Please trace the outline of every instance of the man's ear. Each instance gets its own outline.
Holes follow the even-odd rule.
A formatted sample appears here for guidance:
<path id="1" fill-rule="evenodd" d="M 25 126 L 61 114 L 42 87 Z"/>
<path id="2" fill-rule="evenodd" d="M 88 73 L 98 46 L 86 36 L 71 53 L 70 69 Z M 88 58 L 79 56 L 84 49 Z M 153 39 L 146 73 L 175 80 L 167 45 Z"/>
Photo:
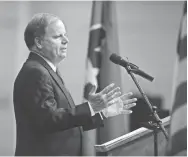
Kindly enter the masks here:
<path id="1" fill-rule="evenodd" d="M 34 41 L 36 46 L 37 46 L 37 48 L 41 49 L 42 48 L 41 39 L 39 37 L 35 37 Z"/>

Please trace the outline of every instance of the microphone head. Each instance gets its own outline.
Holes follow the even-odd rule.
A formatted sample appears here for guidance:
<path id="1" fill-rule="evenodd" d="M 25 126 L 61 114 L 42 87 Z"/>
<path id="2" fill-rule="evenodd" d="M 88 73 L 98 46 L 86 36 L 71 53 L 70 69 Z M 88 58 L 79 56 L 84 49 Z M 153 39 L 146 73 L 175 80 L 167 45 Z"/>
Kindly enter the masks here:
<path id="1" fill-rule="evenodd" d="M 116 64 L 120 64 L 119 63 L 122 58 L 121 57 L 114 53 L 112 53 L 109 59 L 114 63 Z"/>

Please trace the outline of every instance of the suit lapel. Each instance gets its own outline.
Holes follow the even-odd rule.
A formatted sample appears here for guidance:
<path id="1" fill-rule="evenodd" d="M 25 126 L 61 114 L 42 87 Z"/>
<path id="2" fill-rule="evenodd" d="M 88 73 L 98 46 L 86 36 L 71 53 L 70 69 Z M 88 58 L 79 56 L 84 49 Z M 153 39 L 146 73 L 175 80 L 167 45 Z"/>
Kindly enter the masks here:
<path id="1" fill-rule="evenodd" d="M 65 87 L 62 80 L 59 77 L 47 63 L 43 58 L 36 54 L 31 52 L 28 59 L 32 59 L 37 61 L 46 68 L 49 72 L 51 76 L 56 83 L 62 91 L 67 99 L 69 104 L 71 108 L 75 107 L 74 101 L 73 100 L 69 92 Z"/>
<path id="2" fill-rule="evenodd" d="M 63 82 L 59 76 L 51 69 L 49 72 L 52 77 L 58 85 L 66 97 L 71 108 L 74 108 L 75 106 L 72 98 L 68 90 L 66 89 L 64 84 L 63 83 Z"/>

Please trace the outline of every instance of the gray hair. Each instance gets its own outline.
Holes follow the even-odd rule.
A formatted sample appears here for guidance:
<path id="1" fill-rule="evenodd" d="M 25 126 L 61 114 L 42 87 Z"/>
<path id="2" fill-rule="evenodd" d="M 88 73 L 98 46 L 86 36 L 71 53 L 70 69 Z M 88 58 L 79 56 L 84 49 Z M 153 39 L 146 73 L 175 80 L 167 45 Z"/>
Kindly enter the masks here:
<path id="1" fill-rule="evenodd" d="M 28 49 L 32 50 L 30 49 L 35 45 L 34 40 L 36 37 L 40 37 L 44 36 L 46 27 L 51 23 L 57 20 L 60 20 L 60 18 L 52 14 L 46 13 L 38 13 L 33 16 L 31 20 L 28 24 L 25 30 L 24 35 L 24 39 L 26 44 L 28 48 Z"/>

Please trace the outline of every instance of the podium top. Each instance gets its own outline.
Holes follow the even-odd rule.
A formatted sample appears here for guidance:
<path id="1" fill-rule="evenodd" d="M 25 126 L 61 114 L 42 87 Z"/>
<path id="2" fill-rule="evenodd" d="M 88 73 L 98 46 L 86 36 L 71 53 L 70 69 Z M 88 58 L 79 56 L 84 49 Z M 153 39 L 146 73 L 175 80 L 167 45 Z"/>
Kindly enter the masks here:
<path id="1" fill-rule="evenodd" d="M 99 145 L 95 145 L 95 148 L 97 152 L 106 152 L 111 150 L 124 144 L 128 144 L 128 143 L 144 136 L 149 134 L 153 132 L 153 131 L 143 127 L 140 128 L 124 135 L 107 142 Z M 170 120 L 170 116 L 167 117 L 163 119 L 161 119 L 162 123 L 162 124 L 164 127 L 168 126 L 170 122 L 169 122 Z"/>

